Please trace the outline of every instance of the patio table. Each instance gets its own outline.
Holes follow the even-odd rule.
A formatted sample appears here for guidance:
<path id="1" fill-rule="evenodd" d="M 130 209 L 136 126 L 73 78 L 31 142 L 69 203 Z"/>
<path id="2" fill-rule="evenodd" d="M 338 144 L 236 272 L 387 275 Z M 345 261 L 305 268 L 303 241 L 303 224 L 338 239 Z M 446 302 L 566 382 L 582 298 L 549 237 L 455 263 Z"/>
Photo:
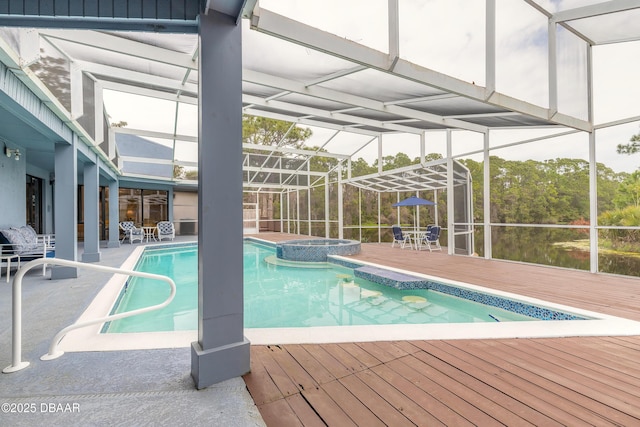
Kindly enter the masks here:
<path id="1" fill-rule="evenodd" d="M 403 234 L 407 234 L 411 236 L 411 237 L 413 248 L 418 251 L 421 246 L 421 243 L 426 234 L 426 230 L 402 230 Z"/>
<path id="2" fill-rule="evenodd" d="M 143 226 L 142 228 L 144 233 L 144 237 L 145 237 L 147 243 L 149 242 L 149 238 L 151 238 L 155 241 L 157 241 L 155 234 L 156 228 L 156 227 L 147 226 Z"/>

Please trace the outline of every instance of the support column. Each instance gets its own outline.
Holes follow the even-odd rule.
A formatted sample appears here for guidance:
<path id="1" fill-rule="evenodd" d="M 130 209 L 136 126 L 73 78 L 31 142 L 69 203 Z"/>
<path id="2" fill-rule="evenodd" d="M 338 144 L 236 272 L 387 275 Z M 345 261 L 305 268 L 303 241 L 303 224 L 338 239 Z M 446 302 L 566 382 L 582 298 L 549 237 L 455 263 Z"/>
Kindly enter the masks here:
<path id="1" fill-rule="evenodd" d="M 598 205 L 597 176 L 596 139 L 596 131 L 592 130 L 589 134 L 589 151 L 590 213 L 590 225 L 589 229 L 590 235 L 590 272 L 597 273 L 599 269 L 598 228 Z M 588 105 L 588 116 L 589 122 L 593 125 L 594 119 L 593 86 L 593 54 L 592 47 L 590 44 L 587 49 L 587 89 L 588 95 L 587 99 Z"/>
<path id="2" fill-rule="evenodd" d="M 378 243 L 382 243 L 381 236 L 381 232 L 382 234 L 381 227 L 381 196 L 380 192 L 377 192 L 377 198 L 378 218 Z"/>
<path id="3" fill-rule="evenodd" d="M 173 222 L 174 218 L 173 216 L 174 202 L 174 189 L 170 188 L 167 193 L 167 198 L 168 205 L 167 209 L 168 209 L 167 215 L 167 219 L 168 221 Z"/>
<path id="4" fill-rule="evenodd" d="M 558 83 L 557 60 L 557 40 L 556 23 L 550 20 L 549 19 L 548 28 L 548 70 L 549 82 L 549 109 L 550 117 L 553 117 L 558 111 Z"/>
<path id="5" fill-rule="evenodd" d="M 298 189 L 295 193 L 296 197 L 296 234 L 302 234 L 301 232 L 300 209 L 300 194 Z"/>
<path id="6" fill-rule="evenodd" d="M 496 92 L 496 0 L 486 0 L 485 33 L 485 44 L 486 48 L 485 61 L 486 99 L 490 98 Z"/>
<path id="7" fill-rule="evenodd" d="M 451 255 L 455 254 L 455 238 L 454 215 L 454 179 L 453 168 L 452 145 L 452 133 L 450 129 L 446 129 L 447 145 L 447 211 L 447 232 L 448 239 L 447 243 L 448 254 Z"/>
<path id="8" fill-rule="evenodd" d="M 329 205 L 330 201 L 329 196 L 329 179 L 327 174 L 324 178 L 326 183 L 324 184 L 325 192 L 324 196 L 325 200 L 324 206 L 325 216 L 325 238 L 330 238 L 330 212 Z"/>
<path id="9" fill-rule="evenodd" d="M 191 373 L 197 388 L 201 389 L 230 378 L 241 376 L 250 371 L 250 343 L 243 335 L 243 281 L 242 144 L 242 61 L 241 28 L 233 18 L 210 10 L 207 15 L 200 15 L 199 38 L 199 146 L 198 165 L 199 169 L 198 218 L 198 341 L 192 344 Z"/>
<path id="10" fill-rule="evenodd" d="M 343 229 L 344 223 L 343 216 L 343 195 L 342 172 L 342 160 L 340 160 L 338 164 L 337 171 L 338 175 L 337 180 L 337 186 L 338 208 L 338 239 L 344 239 Z"/>
<path id="11" fill-rule="evenodd" d="M 589 184 L 590 212 L 589 230 L 590 238 L 590 273 L 597 273 L 599 268 L 598 239 L 598 231 L 597 227 L 598 223 L 598 209 L 597 186 L 597 173 L 596 150 L 596 142 L 595 131 L 589 133 Z"/>
<path id="12" fill-rule="evenodd" d="M 72 144 L 62 143 L 55 143 L 55 173 L 56 181 L 54 189 L 55 195 L 55 205 L 54 209 L 56 240 L 56 257 L 77 262 L 77 153 L 76 149 L 77 137 L 74 133 Z M 51 270 L 51 279 L 60 279 L 77 278 L 77 268 L 71 267 L 53 266 Z"/>
<path id="13" fill-rule="evenodd" d="M 89 163 L 84 164 L 84 250 L 82 257 L 82 262 L 99 262 L 101 258 L 99 247 L 99 169 L 97 164 Z"/>
<path id="14" fill-rule="evenodd" d="M 120 246 L 119 229 L 119 181 L 113 181 L 109 183 L 109 188 L 108 203 L 109 209 L 108 216 L 109 214 L 108 248 L 116 248 Z"/>
<path id="15" fill-rule="evenodd" d="M 492 259 L 492 238 L 491 215 L 491 210 L 490 185 L 491 181 L 490 166 L 490 135 L 488 130 L 484 135 L 483 164 L 483 207 L 484 239 L 484 259 Z"/>

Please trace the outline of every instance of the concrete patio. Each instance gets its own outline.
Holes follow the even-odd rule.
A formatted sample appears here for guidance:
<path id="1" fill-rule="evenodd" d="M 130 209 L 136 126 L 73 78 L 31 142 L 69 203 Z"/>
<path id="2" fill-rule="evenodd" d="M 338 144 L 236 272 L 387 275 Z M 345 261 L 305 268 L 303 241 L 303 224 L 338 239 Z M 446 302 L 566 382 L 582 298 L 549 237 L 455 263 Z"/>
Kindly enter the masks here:
<path id="1" fill-rule="evenodd" d="M 23 360 L 31 363 L 28 367 L 20 371 L 0 376 L 0 425 L 24 426 L 43 425 L 59 426 L 80 425 L 132 425 L 175 426 L 187 422 L 191 425 L 263 426 L 263 421 L 241 378 L 235 378 L 200 391 L 196 390 L 191 375 L 190 348 L 129 351 L 89 352 L 68 353 L 52 361 L 40 361 L 40 357 L 47 352 L 51 339 L 59 330 L 75 321 L 106 282 L 110 275 L 83 270 L 78 271 L 79 278 L 53 281 L 41 275 L 41 270 L 37 268 L 26 274 L 23 286 Z M 6 283 L 4 274 L 0 287 L 0 316 L 3 320 L 0 324 L 0 364 L 2 368 L 11 365 L 11 286 Z M 119 266 L 137 245 L 125 243 L 119 248 L 101 248 L 102 265 Z M 193 241 L 195 236 L 181 236 L 176 241 Z M 83 253 L 80 245 L 78 253 Z"/>

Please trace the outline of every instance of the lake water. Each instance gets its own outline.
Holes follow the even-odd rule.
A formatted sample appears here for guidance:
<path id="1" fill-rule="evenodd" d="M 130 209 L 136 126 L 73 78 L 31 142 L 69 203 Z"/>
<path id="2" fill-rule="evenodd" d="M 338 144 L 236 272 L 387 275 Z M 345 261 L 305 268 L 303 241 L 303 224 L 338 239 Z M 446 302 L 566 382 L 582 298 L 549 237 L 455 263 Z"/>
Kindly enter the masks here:
<path id="1" fill-rule="evenodd" d="M 583 230 L 530 227 L 492 227 L 492 258 L 533 263 L 584 270 L 588 271 L 590 267 L 590 251 L 566 248 L 552 243 L 589 239 Z M 605 254 L 599 253 L 599 271 L 609 273 L 633 276 L 640 276 L 640 256 L 628 256 L 616 254 Z M 481 232 L 476 234 L 475 243 L 476 252 L 481 256 L 483 255 L 483 236 Z M 481 230 L 482 226 L 475 229 Z"/>

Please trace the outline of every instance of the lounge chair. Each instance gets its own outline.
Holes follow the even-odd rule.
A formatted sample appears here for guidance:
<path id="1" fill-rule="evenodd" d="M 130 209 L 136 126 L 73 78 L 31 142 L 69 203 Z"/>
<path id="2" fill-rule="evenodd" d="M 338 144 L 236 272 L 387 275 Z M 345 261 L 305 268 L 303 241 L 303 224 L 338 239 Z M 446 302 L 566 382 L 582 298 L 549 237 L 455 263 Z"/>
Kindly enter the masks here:
<path id="1" fill-rule="evenodd" d="M 412 250 L 413 246 L 411 240 L 411 235 L 402 233 L 401 226 L 393 226 L 392 228 L 393 234 L 393 239 L 392 246 L 393 248 L 397 242 L 400 246 L 403 250 L 407 242 Z"/>
<path id="2" fill-rule="evenodd" d="M 55 257 L 55 241 L 52 235 L 38 235 L 33 228 L 28 226 L 14 227 L 7 229 L 0 230 L 0 267 L 6 266 L 6 279 L 9 283 L 11 266 L 14 261 L 16 266 L 20 268 L 21 263 L 40 258 Z M 46 275 L 46 264 L 43 264 L 43 275 Z"/>
<path id="3" fill-rule="evenodd" d="M 121 240 L 121 243 L 128 238 L 131 244 L 136 240 L 143 241 L 144 237 L 144 232 L 142 228 L 137 228 L 132 221 L 124 221 L 119 223 L 119 227 L 123 232 L 123 236 Z"/>
<path id="4" fill-rule="evenodd" d="M 420 249 L 422 249 L 422 246 L 426 246 L 430 251 L 437 250 L 441 251 L 441 247 L 439 242 L 439 238 L 441 230 L 441 226 L 431 226 L 425 234 L 420 243 Z"/>
<path id="5" fill-rule="evenodd" d="M 169 221 L 161 221 L 157 223 L 157 237 L 159 242 L 163 239 L 169 239 L 173 240 L 175 237 L 175 231 L 174 224 Z"/>

